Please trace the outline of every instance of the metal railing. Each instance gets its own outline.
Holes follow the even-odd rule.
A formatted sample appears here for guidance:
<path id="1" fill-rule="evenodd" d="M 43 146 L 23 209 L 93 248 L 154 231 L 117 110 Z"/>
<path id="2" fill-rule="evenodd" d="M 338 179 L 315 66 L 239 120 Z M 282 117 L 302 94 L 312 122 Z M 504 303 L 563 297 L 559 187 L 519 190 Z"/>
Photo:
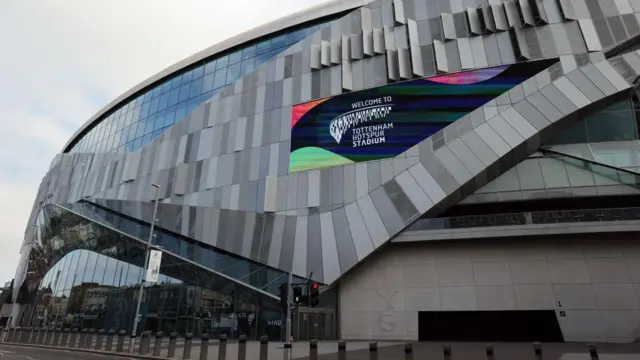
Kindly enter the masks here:
<path id="1" fill-rule="evenodd" d="M 622 221 L 640 220 L 640 207 L 628 208 L 590 209 L 568 210 L 559 210 L 513 213 L 459 216 L 461 217 L 433 218 L 418 220 L 408 227 L 406 231 L 424 231 L 468 228 L 525 225 L 542 224 L 589 222 Z"/>

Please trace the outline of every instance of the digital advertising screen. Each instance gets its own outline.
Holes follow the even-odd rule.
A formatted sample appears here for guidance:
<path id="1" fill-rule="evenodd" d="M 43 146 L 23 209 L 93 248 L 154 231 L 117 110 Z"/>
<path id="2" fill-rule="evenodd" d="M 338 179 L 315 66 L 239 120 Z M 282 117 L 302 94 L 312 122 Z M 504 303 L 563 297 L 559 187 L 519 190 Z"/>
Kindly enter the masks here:
<path id="1" fill-rule="evenodd" d="M 291 128 L 291 142 L 289 171 L 294 172 L 339 165 L 395 157 L 455 121 L 552 65 L 557 59 L 545 60 L 493 67 L 402 82 L 317 100 L 293 106 Z"/>

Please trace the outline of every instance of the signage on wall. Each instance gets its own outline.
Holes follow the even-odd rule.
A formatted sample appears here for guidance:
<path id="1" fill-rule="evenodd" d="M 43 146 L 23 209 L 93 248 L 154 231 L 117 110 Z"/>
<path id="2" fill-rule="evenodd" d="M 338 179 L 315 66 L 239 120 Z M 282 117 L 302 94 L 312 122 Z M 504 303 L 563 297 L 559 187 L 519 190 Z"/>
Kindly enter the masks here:
<path id="1" fill-rule="evenodd" d="M 552 65 L 557 59 L 539 61 L 494 67 L 402 82 L 370 89 L 312 101 L 294 106 L 291 125 L 292 129 L 289 170 L 293 172 L 338 165 L 395 157 L 455 121 Z"/>

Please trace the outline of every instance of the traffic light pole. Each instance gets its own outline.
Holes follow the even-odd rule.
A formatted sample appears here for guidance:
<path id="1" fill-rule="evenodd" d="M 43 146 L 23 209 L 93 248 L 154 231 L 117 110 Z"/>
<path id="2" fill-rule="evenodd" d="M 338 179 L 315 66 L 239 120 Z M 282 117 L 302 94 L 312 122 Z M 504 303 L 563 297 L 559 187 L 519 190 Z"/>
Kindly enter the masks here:
<path id="1" fill-rule="evenodd" d="M 291 271 L 289 272 L 288 277 L 287 289 L 287 293 L 286 320 L 286 337 L 285 341 L 288 343 L 291 343 L 291 328 L 292 322 L 291 317 L 292 293 L 292 280 L 293 280 Z"/>

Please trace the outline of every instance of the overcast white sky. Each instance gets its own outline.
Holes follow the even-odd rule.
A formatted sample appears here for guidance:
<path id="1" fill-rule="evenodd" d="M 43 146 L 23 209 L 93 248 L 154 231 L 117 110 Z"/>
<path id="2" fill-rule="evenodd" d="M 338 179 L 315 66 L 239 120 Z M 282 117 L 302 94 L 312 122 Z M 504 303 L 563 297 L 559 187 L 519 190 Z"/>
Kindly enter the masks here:
<path id="1" fill-rule="evenodd" d="M 108 1 L 87 0 L 1 0 L 0 5 L 0 284 L 13 278 L 27 221 L 38 186 L 51 161 L 76 129 L 106 104 L 136 84 L 166 67 L 200 50 L 243 31 L 327 0 L 115 0 Z"/>

